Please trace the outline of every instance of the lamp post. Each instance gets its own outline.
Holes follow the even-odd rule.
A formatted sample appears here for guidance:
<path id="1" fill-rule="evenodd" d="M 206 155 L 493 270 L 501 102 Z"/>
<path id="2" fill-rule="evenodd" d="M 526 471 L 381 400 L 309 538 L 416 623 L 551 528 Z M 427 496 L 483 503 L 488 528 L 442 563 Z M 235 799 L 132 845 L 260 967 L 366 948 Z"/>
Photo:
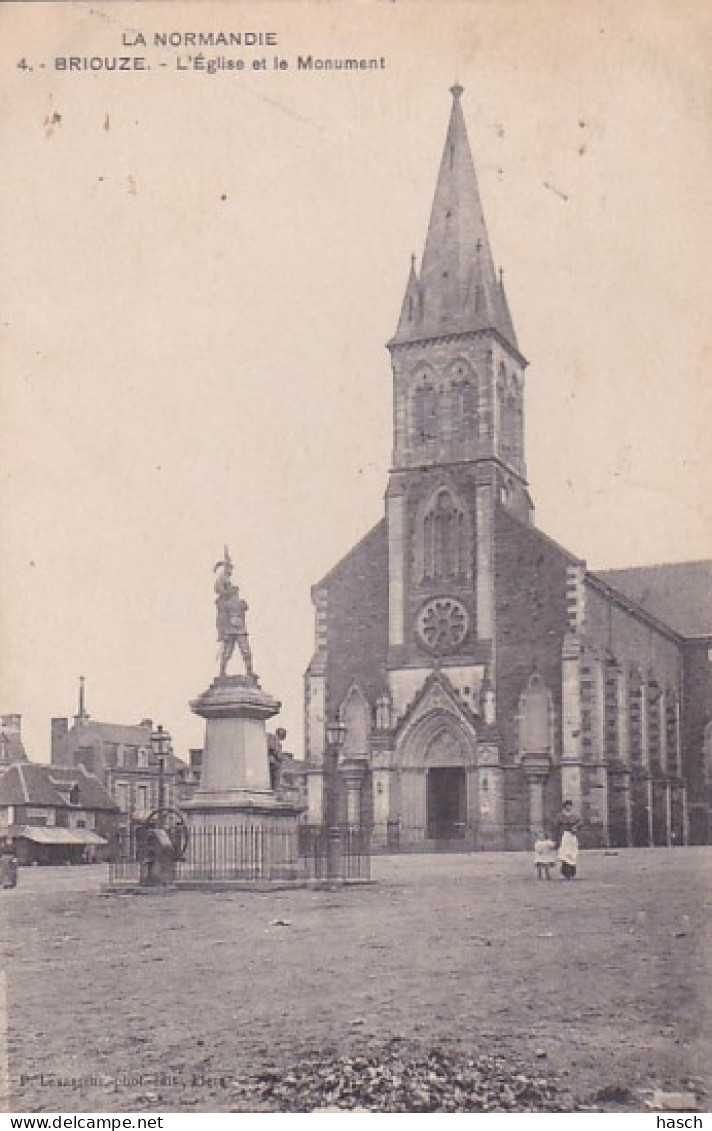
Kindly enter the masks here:
<path id="1" fill-rule="evenodd" d="M 151 744 L 158 761 L 158 803 L 157 808 L 161 809 L 164 807 L 165 789 L 164 777 L 165 769 L 165 758 L 170 746 L 171 736 L 160 723 L 156 730 L 151 735 Z"/>
<path id="2" fill-rule="evenodd" d="M 327 772 L 325 781 L 326 793 L 324 808 L 324 820 L 327 838 L 327 880 L 338 880 L 341 876 L 341 847 L 340 830 L 338 822 L 338 770 L 339 756 L 344 744 L 346 727 L 338 716 L 326 724 Z"/>

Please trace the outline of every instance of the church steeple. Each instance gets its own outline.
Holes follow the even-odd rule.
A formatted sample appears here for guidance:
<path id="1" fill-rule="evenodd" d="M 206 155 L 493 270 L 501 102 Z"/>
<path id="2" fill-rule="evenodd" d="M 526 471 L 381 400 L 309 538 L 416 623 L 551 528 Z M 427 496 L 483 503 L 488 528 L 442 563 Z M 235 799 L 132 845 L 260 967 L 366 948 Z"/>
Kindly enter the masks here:
<path id="1" fill-rule="evenodd" d="M 493 331 L 518 352 L 518 346 L 501 277 L 495 271 L 461 104 L 462 87 L 457 85 L 450 89 L 454 100 L 437 182 L 419 278 L 412 263 L 398 327 L 392 345 L 455 334 L 486 330 Z"/>

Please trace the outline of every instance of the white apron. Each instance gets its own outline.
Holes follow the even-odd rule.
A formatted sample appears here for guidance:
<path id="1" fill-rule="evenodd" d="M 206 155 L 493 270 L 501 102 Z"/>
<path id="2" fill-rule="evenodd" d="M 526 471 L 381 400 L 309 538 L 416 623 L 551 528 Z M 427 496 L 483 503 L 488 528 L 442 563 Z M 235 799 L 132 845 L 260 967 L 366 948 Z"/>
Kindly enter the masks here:
<path id="1" fill-rule="evenodd" d="M 558 853 L 559 860 L 576 868 L 578 852 L 578 838 L 568 830 L 563 832 Z"/>

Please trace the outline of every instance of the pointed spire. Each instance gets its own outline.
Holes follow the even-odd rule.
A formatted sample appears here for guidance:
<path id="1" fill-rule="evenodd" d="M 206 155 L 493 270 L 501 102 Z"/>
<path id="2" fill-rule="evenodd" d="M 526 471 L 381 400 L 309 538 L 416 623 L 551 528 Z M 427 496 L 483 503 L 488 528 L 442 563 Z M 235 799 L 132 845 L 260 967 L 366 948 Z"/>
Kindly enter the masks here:
<path id="1" fill-rule="evenodd" d="M 80 675 L 79 680 L 78 708 L 78 712 L 74 718 L 75 725 L 81 725 L 88 721 L 89 717 L 85 704 L 85 677 Z"/>
<path id="2" fill-rule="evenodd" d="M 416 268 L 416 258 L 414 253 L 411 257 L 411 264 L 397 330 L 397 337 L 411 337 L 416 330 L 421 320 L 421 293 Z"/>
<path id="3" fill-rule="evenodd" d="M 495 330 L 517 350 L 517 342 L 502 281 L 495 269 L 484 219 L 461 103 L 463 88 L 458 83 L 450 89 L 453 99 L 450 119 L 434 197 L 419 279 L 412 266 L 394 342 L 486 329 Z"/>

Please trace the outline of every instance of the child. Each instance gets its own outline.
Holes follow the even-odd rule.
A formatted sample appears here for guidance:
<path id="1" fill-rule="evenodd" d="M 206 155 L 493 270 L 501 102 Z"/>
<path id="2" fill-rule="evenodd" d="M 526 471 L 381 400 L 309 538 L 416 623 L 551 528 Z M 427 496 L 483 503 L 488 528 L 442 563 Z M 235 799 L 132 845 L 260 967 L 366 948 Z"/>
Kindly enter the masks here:
<path id="1" fill-rule="evenodd" d="M 554 842 L 546 837 L 543 832 L 539 832 L 536 837 L 534 847 L 534 861 L 538 880 L 544 879 L 551 880 L 551 871 L 555 865 L 557 860 L 556 846 Z"/>

